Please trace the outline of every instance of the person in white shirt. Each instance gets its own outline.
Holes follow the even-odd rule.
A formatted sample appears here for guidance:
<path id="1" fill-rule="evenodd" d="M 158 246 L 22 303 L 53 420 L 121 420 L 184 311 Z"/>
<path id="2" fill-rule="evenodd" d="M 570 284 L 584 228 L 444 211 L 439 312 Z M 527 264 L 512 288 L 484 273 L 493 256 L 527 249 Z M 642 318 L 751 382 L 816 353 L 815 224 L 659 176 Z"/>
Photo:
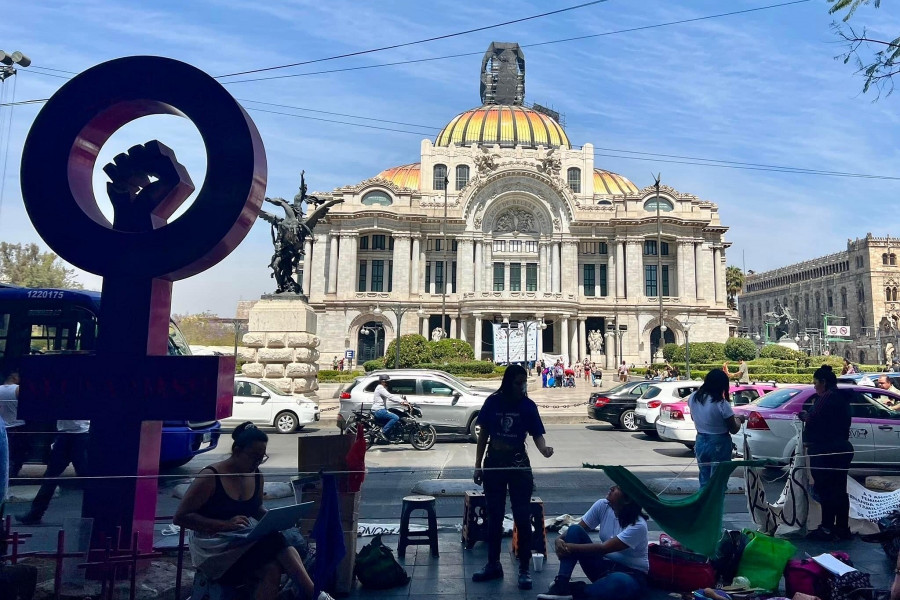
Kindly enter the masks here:
<path id="1" fill-rule="evenodd" d="M 400 405 L 409 409 L 410 405 L 404 398 L 390 393 L 387 386 L 390 379 L 389 375 L 385 374 L 381 374 L 373 396 L 372 409 L 373 415 L 378 418 L 387 420 L 381 431 L 382 435 L 386 437 L 395 424 L 399 421 L 400 417 L 396 414 L 388 410 L 389 405 Z"/>
<path id="2" fill-rule="evenodd" d="M 47 467 L 43 476 L 44 481 L 33 501 L 29 512 L 15 517 L 17 521 L 26 525 L 36 525 L 41 523 L 42 518 L 48 507 L 58 484 L 58 478 L 71 463 L 79 477 L 87 476 L 87 449 L 88 445 L 90 421 L 84 420 L 57 420 L 57 433 L 53 442 Z"/>
<path id="3" fill-rule="evenodd" d="M 4 382 L 0 387 L 0 419 L 4 423 L 8 441 L 8 461 L 6 468 L 9 477 L 16 477 L 25 459 L 29 445 L 28 436 L 21 433 L 24 429 L 25 421 L 17 418 L 19 387 L 20 380 L 18 372 L 12 371 L 7 376 Z"/>
<path id="4" fill-rule="evenodd" d="M 646 588 L 646 578 L 649 570 L 647 518 L 640 506 L 617 486 L 613 486 L 605 499 L 597 500 L 578 523 L 570 526 L 564 535 L 557 538 L 555 549 L 560 561 L 559 572 L 548 592 L 537 595 L 538 600 L 570 600 L 574 598 L 596 600 L 630 600 L 640 598 Z M 591 583 L 570 582 L 573 571 L 579 563 Z M 596 530 L 599 534 L 599 542 L 592 541 L 589 532 Z"/>

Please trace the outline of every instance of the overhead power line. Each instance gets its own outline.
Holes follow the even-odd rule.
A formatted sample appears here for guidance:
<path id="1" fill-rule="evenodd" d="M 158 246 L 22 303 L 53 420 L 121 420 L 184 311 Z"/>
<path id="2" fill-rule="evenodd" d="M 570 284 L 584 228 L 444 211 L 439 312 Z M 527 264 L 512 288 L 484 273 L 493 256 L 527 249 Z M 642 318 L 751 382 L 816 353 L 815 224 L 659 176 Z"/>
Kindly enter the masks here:
<path id="1" fill-rule="evenodd" d="M 592 1 L 568 7 L 508 21 L 443 35 L 371 49 L 342 54 L 328 57 L 238 72 L 217 76 L 217 78 L 221 78 L 270 71 L 351 57 L 375 53 L 382 51 L 426 43 L 465 35 L 486 30 L 542 18 L 579 9 L 609 1 L 610 0 L 592 0 Z"/>
<path id="2" fill-rule="evenodd" d="M 583 40 L 635 32 L 708 20 L 779 8 L 808 2 L 812 0 L 792 0 L 792 1 L 752 8 L 660 23 L 580 36 L 519 45 L 523 48 L 528 48 Z M 319 75 L 379 68 L 473 56 L 481 56 L 484 52 L 469 52 L 428 58 L 414 59 L 385 63 L 299 73 L 226 81 L 224 85 Z"/>

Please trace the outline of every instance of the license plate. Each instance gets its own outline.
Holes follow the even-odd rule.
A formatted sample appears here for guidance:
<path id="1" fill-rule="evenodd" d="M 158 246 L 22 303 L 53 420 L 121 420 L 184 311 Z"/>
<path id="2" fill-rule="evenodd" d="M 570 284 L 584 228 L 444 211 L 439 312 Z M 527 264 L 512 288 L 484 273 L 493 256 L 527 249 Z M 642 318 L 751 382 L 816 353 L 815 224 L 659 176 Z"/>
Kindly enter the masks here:
<path id="1" fill-rule="evenodd" d="M 203 434 L 203 443 L 210 443 L 212 440 L 212 432 L 208 432 Z"/>

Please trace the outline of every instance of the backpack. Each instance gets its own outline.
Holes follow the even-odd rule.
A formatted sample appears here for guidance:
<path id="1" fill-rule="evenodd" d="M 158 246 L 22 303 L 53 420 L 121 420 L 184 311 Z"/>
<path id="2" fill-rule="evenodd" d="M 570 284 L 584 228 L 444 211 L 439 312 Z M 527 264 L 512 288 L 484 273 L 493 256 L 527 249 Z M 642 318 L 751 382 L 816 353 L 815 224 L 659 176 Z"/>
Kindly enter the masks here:
<path id="1" fill-rule="evenodd" d="M 364 587 L 370 589 L 387 589 L 406 585 L 410 582 L 410 577 L 405 570 L 395 559 L 392 550 L 384 545 L 379 534 L 374 537 L 372 541 L 361 549 L 357 555 L 354 570 L 354 574 Z"/>

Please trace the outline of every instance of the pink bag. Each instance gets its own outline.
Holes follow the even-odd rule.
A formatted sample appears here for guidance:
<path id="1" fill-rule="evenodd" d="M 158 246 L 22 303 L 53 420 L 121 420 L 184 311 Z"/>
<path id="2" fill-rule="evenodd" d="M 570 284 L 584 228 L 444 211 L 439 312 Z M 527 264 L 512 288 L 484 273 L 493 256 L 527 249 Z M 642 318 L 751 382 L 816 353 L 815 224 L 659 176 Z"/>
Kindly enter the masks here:
<path id="1" fill-rule="evenodd" d="M 829 581 L 832 576 L 830 572 L 811 559 L 789 560 L 784 571 L 786 597 L 793 597 L 797 592 L 823 598 L 830 598 Z M 848 565 L 852 565 L 849 555 L 844 552 L 832 552 L 831 555 Z"/>

